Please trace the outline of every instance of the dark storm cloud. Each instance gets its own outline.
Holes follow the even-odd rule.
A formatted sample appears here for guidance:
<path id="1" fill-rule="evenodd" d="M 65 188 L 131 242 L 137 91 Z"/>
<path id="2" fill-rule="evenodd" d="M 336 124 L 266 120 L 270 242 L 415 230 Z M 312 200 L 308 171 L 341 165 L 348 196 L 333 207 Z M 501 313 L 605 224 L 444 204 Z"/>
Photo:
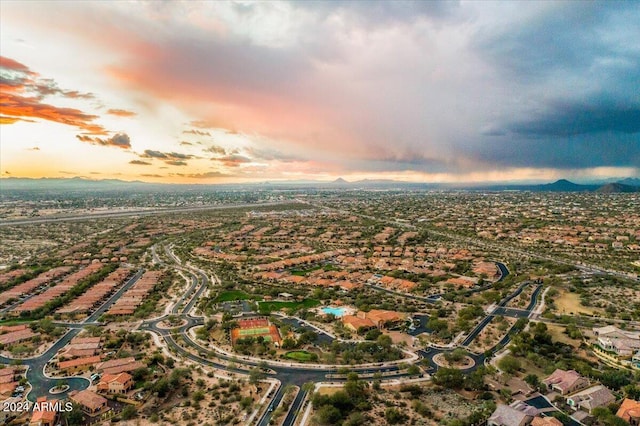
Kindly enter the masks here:
<path id="1" fill-rule="evenodd" d="M 607 100 L 598 99 L 591 102 L 577 103 L 552 102 L 544 112 L 527 120 L 510 124 L 507 129 L 516 134 L 535 137 L 544 136 L 569 136 L 592 133 L 615 132 L 632 134 L 640 132 L 640 103 L 633 105 Z M 640 135 L 638 135 L 638 142 L 640 145 Z"/>
<path id="2" fill-rule="evenodd" d="M 485 143 L 468 150 L 470 156 L 489 168 L 502 167 L 531 167 L 565 169 L 589 168 L 606 166 L 615 167 L 640 167 L 640 137 L 636 134 L 624 134 L 609 132 L 603 132 L 595 134 L 586 134 L 575 136 L 548 136 L 535 138 L 512 135 L 507 137 L 493 138 L 487 137 Z"/>
<path id="3" fill-rule="evenodd" d="M 630 39 L 625 43 L 620 43 L 627 32 L 631 35 L 637 33 L 631 26 L 627 27 L 621 22 L 638 16 L 638 6 L 633 2 L 565 2 L 530 14 L 526 19 L 513 21 L 507 26 L 479 30 L 471 45 L 508 72 L 510 77 L 522 80 L 543 78 L 562 70 L 569 70 L 569 78 L 577 73 L 599 72 L 599 61 L 608 59 L 629 60 L 637 63 L 640 53 L 637 48 L 638 43 Z M 613 60 L 608 66 L 616 66 L 618 62 Z"/>
<path id="4" fill-rule="evenodd" d="M 491 122 L 478 131 L 479 139 L 466 141 L 461 149 L 486 165 L 499 164 L 503 166 L 526 167 L 574 168 L 608 166 L 625 166 L 638 167 L 640 163 L 640 41 L 640 27 L 634 23 L 640 22 L 640 10 L 634 2 L 568 2 L 564 3 L 533 4 L 535 10 L 508 24 L 479 30 L 471 46 L 485 56 L 503 80 L 503 88 L 509 88 L 513 108 L 504 108 L 500 119 Z"/>

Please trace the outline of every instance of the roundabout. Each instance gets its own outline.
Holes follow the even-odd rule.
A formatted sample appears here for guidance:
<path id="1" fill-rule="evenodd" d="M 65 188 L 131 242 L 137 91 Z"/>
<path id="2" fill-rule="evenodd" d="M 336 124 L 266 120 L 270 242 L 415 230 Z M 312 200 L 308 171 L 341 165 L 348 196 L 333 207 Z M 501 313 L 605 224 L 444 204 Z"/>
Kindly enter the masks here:
<path id="1" fill-rule="evenodd" d="M 56 395 L 61 394 L 69 390 L 70 388 L 70 386 L 66 384 L 65 385 L 53 387 L 54 388 L 49 389 L 49 393 L 53 395 Z"/>
<path id="2" fill-rule="evenodd" d="M 455 361 L 448 362 L 447 357 L 447 353 L 439 353 L 433 357 L 433 361 L 438 367 L 449 368 L 454 368 L 462 370 L 467 370 L 471 369 L 476 366 L 476 362 L 471 356 L 465 355 L 462 359 Z"/>

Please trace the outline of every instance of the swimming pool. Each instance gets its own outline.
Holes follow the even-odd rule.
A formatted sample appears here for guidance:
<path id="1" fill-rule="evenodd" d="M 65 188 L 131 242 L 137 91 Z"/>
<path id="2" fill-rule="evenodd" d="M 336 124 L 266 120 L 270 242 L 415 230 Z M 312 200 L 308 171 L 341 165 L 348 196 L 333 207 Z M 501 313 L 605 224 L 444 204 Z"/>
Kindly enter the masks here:
<path id="1" fill-rule="evenodd" d="M 326 314 L 332 314 L 336 317 L 341 317 L 346 314 L 345 313 L 345 308 L 327 306 L 322 308 L 321 307 L 321 311 Z"/>

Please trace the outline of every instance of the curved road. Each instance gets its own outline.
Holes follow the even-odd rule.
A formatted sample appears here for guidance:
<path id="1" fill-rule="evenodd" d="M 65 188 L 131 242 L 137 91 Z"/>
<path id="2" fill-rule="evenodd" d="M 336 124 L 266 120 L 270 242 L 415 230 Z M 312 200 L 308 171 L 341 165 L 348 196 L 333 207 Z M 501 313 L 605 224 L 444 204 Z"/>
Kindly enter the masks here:
<path id="1" fill-rule="evenodd" d="M 201 271 L 195 271 L 183 266 L 171 251 L 166 254 L 179 265 L 173 265 L 190 274 L 192 281 L 191 286 L 174 306 L 173 315 L 177 314 L 187 321 L 183 326 L 171 329 L 158 328 L 158 324 L 167 316 L 141 323 L 140 329 L 155 333 L 164 339 L 168 347 L 185 358 L 200 364 L 236 373 L 247 373 L 246 369 L 228 367 L 229 362 L 249 368 L 258 367 L 262 361 L 229 355 L 203 347 L 192 339 L 188 333 L 190 329 L 204 323 L 204 318 L 193 318 L 190 312 L 208 284 L 208 277 Z M 333 375 L 338 374 L 339 368 L 333 366 L 275 363 L 266 361 L 269 367 L 281 383 L 269 405 L 275 409 L 281 402 L 287 385 L 292 384 L 300 388 L 284 420 L 284 425 L 293 425 L 307 393 L 302 389 L 302 385 L 307 382 L 344 381 L 345 377 Z M 506 315 L 497 311 L 504 308 L 509 301 L 518 296 L 530 282 L 524 282 L 512 293 L 501 300 L 494 311 L 486 316 L 464 340 L 462 346 L 470 344 L 490 321 L 497 315 Z M 382 363 L 378 366 L 348 367 L 350 371 L 365 375 L 385 372 L 385 378 L 397 378 L 409 376 L 404 372 L 400 371 L 397 365 L 386 365 Z M 469 373 L 483 365 L 487 355 L 491 355 L 508 343 L 513 335 L 519 331 L 513 327 L 494 347 L 482 354 L 468 353 L 475 363 L 475 365 L 461 371 Z M 433 360 L 434 355 L 454 350 L 452 348 L 429 348 L 417 351 L 420 358 L 415 364 L 425 363 L 432 373 L 439 368 Z M 536 304 L 541 285 L 532 292 L 530 304 L 526 309 L 517 310 L 528 316 Z M 256 424 L 260 425 L 268 425 L 272 412 L 266 409 Z M 434 296 L 425 297 L 393 292 L 400 296 L 428 301 L 435 301 Z M 501 274 L 499 281 L 505 279 L 509 273 L 504 263 L 496 262 Z M 179 335 L 185 345 L 193 349 L 195 353 L 178 344 L 173 336 Z M 469 291 L 472 292 L 483 291 L 487 286 Z M 191 301 L 180 309 L 189 296 Z M 374 286 L 374 288 L 386 291 L 388 290 Z"/>
<path id="2" fill-rule="evenodd" d="M 86 318 L 83 322 L 78 324 L 68 331 L 46 351 L 37 357 L 21 359 L 17 359 L 0 356 L 0 362 L 8 364 L 13 362 L 17 362 L 28 367 L 26 377 L 33 389 L 29 392 L 28 399 L 34 403 L 39 396 L 51 396 L 49 390 L 64 381 L 70 386 L 67 391 L 57 394 L 56 397 L 63 398 L 70 392 L 74 390 L 82 390 L 87 388 L 90 384 L 88 379 L 81 377 L 53 378 L 44 375 L 44 368 L 49 361 L 54 357 L 56 353 L 71 341 L 82 330 L 82 326 L 94 324 L 97 319 L 108 310 L 115 301 L 121 297 L 123 293 L 133 286 L 144 272 L 144 269 L 139 270 L 117 291 L 92 314 Z"/>

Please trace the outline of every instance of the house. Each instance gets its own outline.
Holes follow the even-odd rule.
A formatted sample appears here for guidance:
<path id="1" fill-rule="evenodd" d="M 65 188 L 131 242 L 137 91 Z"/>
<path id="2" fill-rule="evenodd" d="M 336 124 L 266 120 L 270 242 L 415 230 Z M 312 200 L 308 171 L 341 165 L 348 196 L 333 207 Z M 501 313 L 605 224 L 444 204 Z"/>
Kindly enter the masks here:
<path id="1" fill-rule="evenodd" d="M 589 386 L 589 381 L 574 370 L 565 371 L 557 368 L 550 376 L 543 380 L 543 382 L 547 387 L 558 391 L 563 395 L 571 393 Z"/>
<path id="2" fill-rule="evenodd" d="M 487 421 L 487 426 L 523 426 L 528 425 L 532 418 L 533 417 L 519 410 L 508 405 L 498 404 L 497 408 Z"/>
<path id="3" fill-rule="evenodd" d="M 624 420 L 633 426 L 637 426 L 640 425 L 640 402 L 630 399 L 626 398 L 622 403 L 616 414 L 616 416 Z"/>
<path id="4" fill-rule="evenodd" d="M 599 407 L 603 407 L 615 402 L 615 397 L 608 388 L 602 385 L 597 385 L 581 391 L 567 398 L 567 404 L 575 410 L 583 409 L 589 413 L 595 408 Z"/>
<path id="5" fill-rule="evenodd" d="M 377 327 L 370 319 L 357 317 L 352 315 L 345 315 L 340 318 L 344 326 L 354 332 L 358 332 L 371 329 Z"/>
<path id="6" fill-rule="evenodd" d="M 82 391 L 74 391 L 69 394 L 71 401 L 81 406 L 83 412 L 91 416 L 94 416 L 108 410 L 107 399 L 89 390 L 84 390 Z"/>
<path id="7" fill-rule="evenodd" d="M 102 371 L 107 374 L 117 374 L 122 372 L 126 372 L 133 371 L 137 369 L 146 367 L 145 363 L 138 361 L 133 357 L 124 358 L 114 359 L 97 364 L 96 367 L 97 370 Z"/>
<path id="8" fill-rule="evenodd" d="M 561 421 L 554 417 L 541 417 L 537 416 L 532 420 L 531 425 L 532 426 L 563 426 L 563 423 Z"/>
<path id="9" fill-rule="evenodd" d="M 101 361 L 101 356 L 90 356 L 88 357 L 79 358 L 66 361 L 62 361 L 58 362 L 58 369 L 65 372 L 69 373 L 73 373 L 86 370 L 95 365 Z"/>
<path id="10" fill-rule="evenodd" d="M 615 326 L 609 326 L 601 327 L 592 329 L 594 334 L 597 338 L 597 345 L 606 351 L 615 353 L 618 357 L 625 358 L 629 358 L 640 349 L 640 332 L 622 330 Z"/>
<path id="11" fill-rule="evenodd" d="M 125 372 L 117 374 L 111 374 L 105 373 L 100 380 L 97 386 L 97 390 L 109 393 L 118 393 L 123 394 L 130 390 L 134 385 L 133 377 L 129 374 Z"/>
<path id="12" fill-rule="evenodd" d="M 8 367 L 0 369 L 0 384 L 13 382 L 17 372 L 15 367 Z"/>
<path id="13" fill-rule="evenodd" d="M 58 410 L 55 409 L 58 402 L 57 400 L 49 400 L 48 402 L 46 396 L 38 398 L 36 402 L 38 404 L 34 408 L 31 419 L 28 426 L 54 426 L 58 417 Z"/>
<path id="14" fill-rule="evenodd" d="M 359 312 L 357 316 L 363 318 L 370 320 L 376 327 L 381 328 L 389 327 L 397 324 L 404 321 L 406 316 L 405 314 L 393 311 L 381 310 L 372 310 L 368 312 Z"/>

